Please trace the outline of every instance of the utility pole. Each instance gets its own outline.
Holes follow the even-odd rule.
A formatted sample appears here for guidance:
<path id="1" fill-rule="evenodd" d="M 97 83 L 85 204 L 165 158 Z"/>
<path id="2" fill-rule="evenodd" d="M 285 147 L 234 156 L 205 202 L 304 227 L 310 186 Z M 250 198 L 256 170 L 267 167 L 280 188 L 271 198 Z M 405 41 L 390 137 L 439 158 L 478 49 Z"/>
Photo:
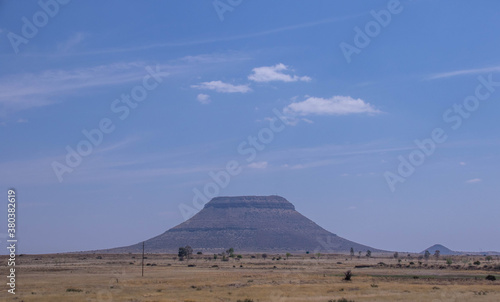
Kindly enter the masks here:
<path id="1" fill-rule="evenodd" d="M 142 278 L 144 275 L 144 243 L 143 241 L 142 248 Z"/>

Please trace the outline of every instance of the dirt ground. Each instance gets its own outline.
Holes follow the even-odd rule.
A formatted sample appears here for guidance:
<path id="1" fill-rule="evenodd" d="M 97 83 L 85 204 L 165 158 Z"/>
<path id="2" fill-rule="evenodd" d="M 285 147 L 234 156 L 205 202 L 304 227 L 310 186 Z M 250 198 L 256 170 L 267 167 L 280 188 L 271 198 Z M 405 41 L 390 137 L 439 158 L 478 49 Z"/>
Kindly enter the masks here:
<path id="1" fill-rule="evenodd" d="M 311 255 L 293 255 L 287 260 L 285 255 L 270 255 L 264 260 L 260 254 L 244 254 L 241 259 L 231 258 L 227 261 L 222 261 L 220 255 L 217 260 L 211 255 L 194 255 L 193 259 L 181 261 L 174 255 L 162 254 L 146 255 L 143 278 L 141 275 L 141 255 L 127 254 L 118 255 L 102 254 L 51 254 L 47 255 L 23 255 L 17 259 L 16 275 L 17 279 L 16 295 L 8 294 L 5 281 L 0 296 L 0 301 L 48 302 L 97 301 L 142 302 L 165 301 L 320 301 L 364 301 L 500 301 L 500 260 L 497 256 L 486 262 L 485 257 L 473 256 L 456 256 L 451 258 L 452 263 L 448 265 L 444 256 L 427 260 L 414 257 L 403 257 L 398 260 L 389 255 L 385 257 L 361 258 L 342 255 L 322 255 L 318 258 Z M 343 280 L 346 270 L 352 270 L 352 281 Z M 497 280 L 491 281 L 484 279 L 488 275 L 494 275 Z M 1 262 L 7 263 L 6 256 L 1 256 Z M 8 273 L 5 265 L 3 272 Z"/>

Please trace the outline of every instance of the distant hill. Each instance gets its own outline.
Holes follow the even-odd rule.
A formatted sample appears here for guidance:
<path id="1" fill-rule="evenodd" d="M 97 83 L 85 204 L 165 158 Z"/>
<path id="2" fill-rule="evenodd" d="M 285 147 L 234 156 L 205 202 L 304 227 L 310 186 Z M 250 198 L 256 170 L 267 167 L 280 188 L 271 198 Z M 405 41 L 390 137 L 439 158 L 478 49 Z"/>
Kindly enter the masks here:
<path id="1" fill-rule="evenodd" d="M 432 246 L 421 252 L 422 254 L 425 253 L 426 250 L 430 252 L 430 254 L 434 254 L 436 250 L 438 250 L 440 251 L 440 255 L 459 255 L 462 253 L 451 250 L 448 248 L 440 244 L 436 244 Z"/>
<path id="2" fill-rule="evenodd" d="M 440 250 L 440 255 L 492 255 L 490 256 L 496 255 L 500 255 L 500 252 L 491 251 L 481 252 L 468 252 L 454 251 L 440 244 L 436 244 L 421 252 L 423 255 L 427 249 L 431 254 L 434 254 L 436 250 Z"/>
<path id="3" fill-rule="evenodd" d="M 221 252 L 232 247 L 238 252 L 297 252 L 348 253 L 352 247 L 356 253 L 370 250 L 375 253 L 384 251 L 344 239 L 322 228 L 312 221 L 296 211 L 294 205 L 281 196 L 238 196 L 236 197 L 217 197 L 208 202 L 201 211 L 188 220 L 168 230 L 162 234 L 145 241 L 146 251 L 156 253 L 177 252 L 179 247 L 188 245 L 192 247 L 194 251 L 213 252 Z M 98 252 L 120 253 L 137 252 L 142 251 L 142 242 L 134 245 L 106 250 Z"/>

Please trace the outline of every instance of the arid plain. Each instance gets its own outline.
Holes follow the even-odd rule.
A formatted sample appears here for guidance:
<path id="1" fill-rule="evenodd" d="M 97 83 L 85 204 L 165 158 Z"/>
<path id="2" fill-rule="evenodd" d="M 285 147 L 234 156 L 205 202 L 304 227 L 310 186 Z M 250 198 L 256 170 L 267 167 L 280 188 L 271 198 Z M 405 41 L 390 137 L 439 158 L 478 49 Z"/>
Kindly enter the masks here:
<path id="1" fill-rule="evenodd" d="M 371 258 L 341 255 L 319 255 L 303 254 L 290 255 L 288 260 L 285 254 L 267 254 L 267 258 L 262 258 L 262 254 L 243 254 L 241 260 L 236 256 L 223 261 L 219 255 L 216 260 L 213 255 L 193 255 L 192 259 L 181 261 L 173 254 L 147 254 L 144 263 L 144 277 L 141 276 L 141 255 L 133 254 L 48 254 L 44 255 L 23 255 L 18 258 L 17 276 L 18 280 L 16 296 L 2 292 L 2 301 L 52 301 L 119 301 L 142 302 L 167 301 L 320 301 L 500 301 L 500 260 L 497 255 L 488 260 L 481 256 L 443 256 L 439 258 L 418 259 L 418 255 L 401 255 L 397 260 L 391 255 L 383 256 L 375 255 Z M 351 281 L 344 281 L 344 273 L 349 270 L 353 271 Z M 495 275 L 496 281 L 485 280 L 488 275 Z"/>

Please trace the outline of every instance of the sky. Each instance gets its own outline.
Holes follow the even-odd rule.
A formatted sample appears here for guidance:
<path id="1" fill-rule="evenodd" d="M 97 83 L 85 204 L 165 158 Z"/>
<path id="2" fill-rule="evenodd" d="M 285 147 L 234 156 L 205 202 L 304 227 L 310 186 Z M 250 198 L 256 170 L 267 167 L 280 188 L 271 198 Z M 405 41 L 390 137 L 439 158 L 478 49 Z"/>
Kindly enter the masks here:
<path id="1" fill-rule="evenodd" d="M 500 23 L 500 2 L 484 0 L 481 5 L 466 1 L 260 1 L 236 0 L 204 1 L 62 1 L 0 1 L 0 182 L 5 200 L 0 208 L 0 240 L 6 245 L 7 221 L 7 189 L 16 189 L 18 253 L 51 253 L 102 249 L 134 244 L 162 233 L 191 217 L 213 196 L 280 195 L 292 202 L 298 211 L 327 230 L 345 238 L 380 249 L 419 252 L 437 242 L 457 251 L 500 251 L 499 187 L 500 149 L 498 114 L 500 107 L 500 59 L 498 55 Z"/>

